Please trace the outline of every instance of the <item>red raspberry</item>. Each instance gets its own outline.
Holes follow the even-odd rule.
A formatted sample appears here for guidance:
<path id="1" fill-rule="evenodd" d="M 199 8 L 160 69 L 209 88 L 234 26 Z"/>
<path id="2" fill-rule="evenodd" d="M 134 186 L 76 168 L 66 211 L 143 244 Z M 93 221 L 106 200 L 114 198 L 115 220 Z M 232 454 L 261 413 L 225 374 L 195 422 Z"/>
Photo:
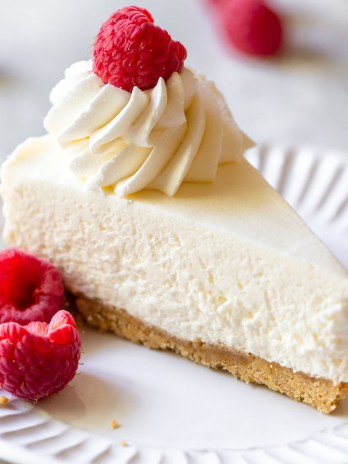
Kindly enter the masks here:
<path id="1" fill-rule="evenodd" d="M 61 309 L 64 299 L 64 289 L 61 275 L 58 269 L 48 262 L 23 252 L 17 249 L 7 249 L 0 252 L 0 323 L 7 322 L 17 322 L 24 325 L 32 321 L 40 321 L 49 322 L 54 314 Z"/>
<path id="2" fill-rule="evenodd" d="M 278 52 L 282 44 L 283 33 L 282 30 L 282 25 L 280 17 L 261 0 L 230 0 L 219 5 L 221 9 L 221 20 L 227 36 L 233 45 L 238 49 L 248 54 L 259 56 L 265 56 L 272 55 Z"/>
<path id="3" fill-rule="evenodd" d="M 147 10 L 133 6 L 116 11 L 102 26 L 95 41 L 93 53 L 93 71 L 101 78 L 104 83 L 109 83 L 130 92 L 136 86 L 142 90 L 154 88 L 161 76 L 166 81 L 175 71 L 180 72 L 187 54 L 184 46 L 179 42 L 173 41 L 168 33 L 154 24 L 153 18 Z"/>
<path id="4" fill-rule="evenodd" d="M 6 390 L 15 396 L 35 402 L 42 398 L 46 397 L 63 389 L 76 373 L 80 356 L 80 337 L 73 318 L 67 311 L 61 310 L 54 315 L 50 323 L 40 322 L 32 322 L 24 326 L 14 322 L 0 324 L 0 387 Z"/>

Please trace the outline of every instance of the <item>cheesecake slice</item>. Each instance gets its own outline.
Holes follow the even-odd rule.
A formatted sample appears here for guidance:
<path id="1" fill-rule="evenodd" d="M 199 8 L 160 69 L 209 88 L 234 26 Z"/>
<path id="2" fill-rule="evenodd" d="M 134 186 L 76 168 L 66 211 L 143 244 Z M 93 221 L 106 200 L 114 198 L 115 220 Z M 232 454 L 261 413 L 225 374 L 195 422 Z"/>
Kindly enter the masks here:
<path id="1" fill-rule="evenodd" d="M 49 135 L 29 139 L 17 148 L 2 167 L 2 192 L 6 223 L 4 236 L 7 243 L 49 259 L 62 270 L 66 287 L 77 298 L 77 306 L 89 324 L 154 348 L 170 349 L 210 367 L 225 369 L 244 381 L 260 383 L 309 404 L 329 413 L 348 390 L 348 274 L 292 209 L 244 158 L 219 168 L 215 183 L 183 183 L 176 195 L 172 197 L 157 191 L 145 190 L 126 198 L 118 197 L 111 191 L 86 190 L 85 185 L 70 170 L 70 153 L 58 145 L 54 137 Z"/>
<path id="2" fill-rule="evenodd" d="M 348 392 L 348 273 L 286 202 L 242 156 L 252 143 L 237 126 L 221 94 L 210 81 L 182 64 L 186 54 L 184 47 L 155 25 L 149 12 L 141 8 L 129 7 L 114 13 L 103 26 L 96 39 L 93 61 L 78 62 L 71 66 L 51 93 L 52 106 L 44 121 L 47 135 L 29 139 L 19 146 L 1 168 L 1 185 L 5 222 L 4 237 L 7 244 L 48 259 L 61 269 L 66 287 L 75 296 L 78 309 L 90 325 L 154 348 L 172 350 L 206 366 L 225 369 L 243 381 L 261 384 L 329 413 Z M 135 66 L 135 52 L 142 65 Z"/>

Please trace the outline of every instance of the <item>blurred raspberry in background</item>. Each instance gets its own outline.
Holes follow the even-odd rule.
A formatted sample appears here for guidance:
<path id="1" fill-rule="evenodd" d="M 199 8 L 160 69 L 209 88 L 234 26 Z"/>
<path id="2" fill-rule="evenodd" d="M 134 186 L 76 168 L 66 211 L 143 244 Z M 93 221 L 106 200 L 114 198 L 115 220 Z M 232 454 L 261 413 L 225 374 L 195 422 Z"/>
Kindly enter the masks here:
<path id="1" fill-rule="evenodd" d="M 265 2 L 261 0 L 208 0 L 211 5 L 215 8 L 222 31 L 229 44 L 244 53 L 251 55 L 262 57 L 266 57 L 277 54 L 281 49 L 283 42 L 283 23 L 279 14 L 275 11 Z"/>

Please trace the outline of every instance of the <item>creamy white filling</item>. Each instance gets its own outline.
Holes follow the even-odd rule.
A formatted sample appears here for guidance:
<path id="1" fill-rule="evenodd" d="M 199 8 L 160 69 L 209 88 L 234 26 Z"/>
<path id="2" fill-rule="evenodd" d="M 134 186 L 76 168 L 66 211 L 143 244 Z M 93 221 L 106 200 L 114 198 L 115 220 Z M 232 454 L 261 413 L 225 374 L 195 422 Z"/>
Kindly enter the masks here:
<path id="1" fill-rule="evenodd" d="M 26 141 L 5 164 L 2 171 L 2 188 L 6 221 L 5 238 L 9 242 L 49 258 L 62 268 L 67 285 L 74 291 L 126 309 L 130 313 L 181 338 L 230 346 L 305 373 L 338 381 L 348 381 L 348 274 L 291 209 L 245 160 L 219 168 L 216 181 L 207 185 L 184 183 L 174 198 L 152 191 L 140 192 L 130 200 L 119 198 L 107 192 L 85 191 L 83 184 L 69 170 L 69 153 L 57 146 L 51 136 Z"/>
<path id="2" fill-rule="evenodd" d="M 179 74 L 174 72 L 166 83 L 161 77 L 154 89 L 142 91 L 135 87 L 131 93 L 102 82 L 92 71 L 92 63 L 83 61 L 74 64 L 65 72 L 65 78 L 51 91 L 51 101 L 53 105 L 44 121 L 44 125 L 48 132 L 56 137 L 59 144 L 71 152 L 71 169 L 79 177 L 86 180 L 89 187 L 94 188 L 112 187 L 117 195 L 124 196 L 145 189 L 155 189 L 174 196 L 183 181 L 200 182 L 214 181 L 219 164 L 238 159 L 251 144 L 250 140 L 242 133 L 235 123 L 222 96 L 210 81 L 186 68 Z"/>

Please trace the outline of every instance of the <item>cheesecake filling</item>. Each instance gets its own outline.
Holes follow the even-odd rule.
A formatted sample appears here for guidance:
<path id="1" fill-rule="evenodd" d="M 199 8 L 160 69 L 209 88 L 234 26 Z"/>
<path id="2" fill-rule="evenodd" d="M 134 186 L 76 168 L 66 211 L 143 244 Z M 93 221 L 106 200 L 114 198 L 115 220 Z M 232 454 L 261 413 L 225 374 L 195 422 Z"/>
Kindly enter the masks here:
<path id="1" fill-rule="evenodd" d="M 161 77 L 153 89 L 143 91 L 135 86 L 131 93 L 103 82 L 92 70 L 92 61 L 83 61 L 74 64 L 66 70 L 65 77 L 51 92 L 52 107 L 44 120 L 45 129 L 55 137 L 60 145 L 71 152 L 71 169 L 80 178 L 85 179 L 89 188 L 112 188 L 117 195 L 124 196 L 145 189 L 155 189 L 174 196 L 183 181 L 198 182 L 210 182 L 215 180 L 218 165 L 237 160 L 252 143 L 235 123 L 222 96 L 212 83 L 185 67 L 180 74 L 176 72 L 165 82 Z"/>
<path id="2" fill-rule="evenodd" d="M 177 196 L 172 198 L 159 192 L 145 190 L 128 199 L 118 198 L 112 193 L 86 190 L 83 183 L 69 169 L 69 153 L 57 145 L 54 138 L 48 136 L 29 140 L 19 147 L 2 167 L 2 194 L 4 198 L 5 238 L 8 244 L 18 246 L 35 254 L 49 258 L 62 269 L 66 285 L 72 292 L 117 308 L 125 309 L 128 313 L 181 339 L 193 341 L 197 340 L 246 352 L 312 376 L 330 379 L 335 383 L 348 382 L 348 281 L 346 272 L 279 196 L 243 158 L 236 162 L 219 168 L 216 181 L 210 184 L 183 183 Z"/>

